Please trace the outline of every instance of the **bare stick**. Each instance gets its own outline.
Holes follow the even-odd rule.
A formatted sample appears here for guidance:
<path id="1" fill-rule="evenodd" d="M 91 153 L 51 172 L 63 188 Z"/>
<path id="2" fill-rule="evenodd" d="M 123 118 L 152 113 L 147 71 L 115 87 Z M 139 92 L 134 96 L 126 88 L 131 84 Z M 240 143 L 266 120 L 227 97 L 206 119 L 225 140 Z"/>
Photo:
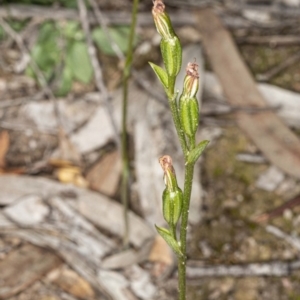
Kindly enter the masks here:
<path id="1" fill-rule="evenodd" d="M 112 48 L 115 53 L 120 60 L 124 60 L 126 58 L 125 57 L 120 48 L 111 36 L 109 32 L 108 25 L 108 20 L 107 18 L 101 11 L 95 0 L 89 0 L 89 2 L 93 8 L 96 18 L 97 23 L 101 26 L 106 36 L 107 37 Z"/>
<path id="2" fill-rule="evenodd" d="M 100 9 L 95 0 L 89 0 L 89 2 L 93 8 L 96 18 L 97 23 L 101 26 L 112 48 L 119 60 L 124 61 L 125 57 L 117 43 L 114 40 L 111 36 L 109 32 L 108 25 L 109 27 L 109 20 L 106 15 L 107 14 L 102 13 L 101 9 Z M 154 99 L 166 107 L 168 106 L 166 102 L 166 98 L 156 91 L 151 84 L 148 80 L 141 78 L 140 72 L 137 72 L 133 67 L 131 72 L 133 77 L 140 86 L 152 96 L 154 97 Z"/>
<path id="3" fill-rule="evenodd" d="M 36 5 L 25 5 L 11 4 L 4 6 L 0 6 L 0 16 L 4 18 L 9 17 L 21 20 L 28 18 L 34 18 L 38 16 L 39 18 L 54 20 L 75 20 L 79 21 L 78 15 L 75 9 L 59 8 L 59 9 L 51 7 L 44 7 Z M 122 25 L 131 23 L 131 18 L 130 14 L 126 12 L 121 12 L 106 11 L 101 14 L 106 16 L 105 17 L 107 21 L 107 25 Z M 195 24 L 194 18 L 192 18 L 190 13 L 182 11 L 173 15 L 177 26 L 187 25 L 191 25 Z M 152 18 L 146 13 L 142 13 L 138 15 L 137 24 L 140 26 L 152 26 L 153 22 Z M 92 12 L 88 12 L 88 16 L 87 20 L 90 24 L 94 24 L 98 23 L 98 22 Z"/>
<path id="4" fill-rule="evenodd" d="M 110 100 L 110 97 L 106 87 L 103 81 L 103 76 L 101 67 L 98 59 L 97 58 L 96 49 L 93 43 L 90 30 L 90 26 L 88 21 L 88 17 L 87 10 L 85 4 L 83 0 L 77 0 L 78 7 L 80 16 L 80 20 L 86 37 L 87 47 L 88 45 L 88 51 L 93 69 L 94 69 L 95 81 L 97 88 L 102 95 L 103 96 L 106 107 L 111 123 L 115 136 L 115 141 L 119 149 L 120 144 L 120 140 L 119 138 L 117 126 L 113 116 L 113 111 Z"/>
<path id="5" fill-rule="evenodd" d="M 51 89 L 48 85 L 44 75 L 36 63 L 32 58 L 29 51 L 26 46 L 21 36 L 10 27 L 8 23 L 4 21 L 4 20 L 0 15 L 0 24 L 4 30 L 16 43 L 21 51 L 30 58 L 30 65 L 37 76 L 39 83 L 44 89 L 48 96 L 52 101 L 54 106 L 54 110 L 58 125 L 59 129 L 63 130 L 61 117 L 58 106 L 56 97 L 54 95 Z"/>
<path id="6" fill-rule="evenodd" d="M 240 44 L 248 44 L 261 45 L 280 46 L 284 46 L 299 45 L 300 43 L 300 37 L 296 35 L 273 35 L 271 36 L 248 36 L 237 38 L 237 42 Z"/>
<path id="7" fill-rule="evenodd" d="M 279 277 L 286 276 L 290 275 L 292 271 L 299 270 L 300 266 L 300 260 L 296 260 L 294 261 L 279 261 L 263 263 L 256 263 L 237 265 L 223 265 L 211 266 L 197 267 L 187 266 L 186 274 L 188 279 L 195 279 L 209 277 L 221 277 L 230 276 L 234 277 L 249 276 L 274 276 Z"/>
<path id="8" fill-rule="evenodd" d="M 274 226 L 271 225 L 267 225 L 269 226 L 266 226 L 266 231 L 272 234 L 277 237 L 282 239 L 291 245 L 299 251 L 300 251 L 300 239 L 287 234 L 278 228 Z"/>
<path id="9" fill-rule="evenodd" d="M 257 80 L 262 81 L 268 81 L 283 71 L 287 68 L 293 65 L 299 61 L 300 59 L 300 52 L 297 52 L 283 61 L 281 63 L 270 69 L 264 73 L 259 74 L 256 76 Z"/>

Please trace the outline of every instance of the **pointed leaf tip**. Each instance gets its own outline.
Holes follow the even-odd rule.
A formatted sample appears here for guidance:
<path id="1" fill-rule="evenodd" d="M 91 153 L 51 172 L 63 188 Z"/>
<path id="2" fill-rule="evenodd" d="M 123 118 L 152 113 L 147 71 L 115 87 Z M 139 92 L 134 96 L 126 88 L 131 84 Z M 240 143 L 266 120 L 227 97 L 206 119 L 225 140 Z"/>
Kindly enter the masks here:
<path id="1" fill-rule="evenodd" d="M 205 149 L 209 142 L 208 140 L 203 140 L 205 141 L 202 141 L 189 153 L 187 161 L 186 165 L 187 164 L 193 164 L 198 160 L 202 153 Z"/>
<path id="2" fill-rule="evenodd" d="M 156 225 L 155 226 L 157 231 L 171 248 L 177 256 L 183 257 L 183 254 L 178 243 L 177 242 L 173 237 L 169 231 L 165 228 L 160 227 Z"/>
<path id="3" fill-rule="evenodd" d="M 169 88 L 168 87 L 168 76 L 165 70 L 159 66 L 153 63 L 149 62 L 150 65 L 152 69 L 153 69 L 159 80 L 165 89 Z"/>

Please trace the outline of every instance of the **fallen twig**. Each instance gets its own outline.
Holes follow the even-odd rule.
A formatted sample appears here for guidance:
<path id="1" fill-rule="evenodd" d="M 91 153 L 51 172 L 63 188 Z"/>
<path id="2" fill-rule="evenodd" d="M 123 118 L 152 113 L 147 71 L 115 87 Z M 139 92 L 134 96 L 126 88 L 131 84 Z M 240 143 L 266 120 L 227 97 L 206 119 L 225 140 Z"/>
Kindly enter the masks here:
<path id="1" fill-rule="evenodd" d="M 0 16 L 5 18 L 9 17 L 23 20 L 27 18 L 33 18 L 37 16 L 42 19 L 47 20 L 80 20 L 75 9 L 46 7 L 31 5 L 25 5 L 11 4 L 9 5 L 0 7 Z M 107 25 L 119 25 L 130 24 L 131 20 L 130 12 L 116 12 L 106 11 L 101 14 L 104 14 L 107 21 Z M 222 14 L 223 22 L 230 28 L 249 28 L 254 25 L 249 21 L 239 16 L 228 15 L 225 10 Z M 170 14 L 173 20 L 174 26 L 181 26 L 186 25 L 195 26 L 196 21 L 189 11 L 182 11 L 178 12 L 173 12 Z M 153 26 L 153 21 L 149 15 L 149 14 L 140 12 L 137 21 L 137 26 Z M 260 24 L 254 24 L 257 27 L 277 29 L 275 28 L 281 28 L 292 23 L 294 24 L 295 20 L 289 20 L 276 22 L 264 27 Z M 88 23 L 93 24 L 99 23 L 93 14 L 89 11 L 88 16 Z M 186 2 L 184 2 L 185 6 Z"/>
<path id="2" fill-rule="evenodd" d="M 117 43 L 114 40 L 111 36 L 108 29 L 109 21 L 105 13 L 102 13 L 101 9 L 100 9 L 95 0 L 89 0 L 89 2 L 93 8 L 96 17 L 96 21 L 102 28 L 113 50 L 120 61 L 124 61 L 125 57 Z M 131 73 L 136 82 L 157 101 L 159 102 L 166 107 L 168 106 L 165 96 L 161 96 L 161 93 L 158 92 L 154 89 L 149 81 L 143 78 L 141 78 L 141 74 L 133 68 L 132 69 Z"/>
<path id="3" fill-rule="evenodd" d="M 196 267 L 188 266 L 193 262 L 189 262 L 189 264 L 187 267 L 187 278 L 191 280 L 206 277 L 221 277 L 230 276 L 234 277 L 249 276 L 274 276 L 279 277 L 286 276 L 290 275 L 293 271 L 299 270 L 300 266 L 300 260 L 296 260 L 292 261 L 279 261 L 263 263 L 255 263 L 239 265 L 224 265 L 212 266 Z"/>
<path id="4" fill-rule="evenodd" d="M 271 36 L 248 36 L 237 38 L 237 42 L 240 44 L 246 44 L 263 45 L 267 45 L 275 47 L 276 46 L 284 46 L 299 45 L 300 43 L 300 37 L 296 35 L 273 35 Z"/>
<path id="5" fill-rule="evenodd" d="M 266 231 L 272 234 L 277 237 L 282 239 L 291 245 L 299 251 L 300 251 L 300 239 L 298 238 L 287 234 L 278 228 L 274 226 L 270 225 L 269 225 L 267 226 L 266 227 Z"/>
<path id="6" fill-rule="evenodd" d="M 275 208 L 268 212 L 264 213 L 260 215 L 256 218 L 256 221 L 260 223 L 266 222 L 282 215 L 286 209 L 292 209 L 300 205 L 300 194 L 292 199 L 286 202 L 280 206 Z"/>
<path id="7" fill-rule="evenodd" d="M 208 55 L 213 69 L 218 77 L 230 104 L 235 106 L 246 107 L 267 108 L 267 103 L 258 89 L 254 80 L 246 66 L 230 34 L 225 28 L 221 21 L 211 9 L 205 9 L 203 10 L 198 10 L 198 28 L 201 32 L 203 36 L 203 43 Z M 300 178 L 300 142 L 298 137 L 271 111 L 267 111 L 254 114 L 250 114 L 243 111 L 240 111 L 235 114 L 238 125 L 252 140 L 268 159 L 276 166 L 288 174 Z"/>
<path id="8" fill-rule="evenodd" d="M 29 97 L 24 97 L 13 99 L 5 99 L 0 102 L 0 108 L 6 108 L 15 106 L 19 106 L 32 101 L 37 101 L 41 99 L 44 95 L 44 91 L 41 91 L 34 95 Z"/>
<path id="9" fill-rule="evenodd" d="M 258 81 L 268 81 L 283 71 L 287 68 L 293 65 L 299 61 L 300 59 L 300 52 L 297 52 L 283 61 L 281 63 L 270 69 L 264 73 L 258 74 L 256 77 Z"/>
<path id="10" fill-rule="evenodd" d="M 120 141 L 117 126 L 113 116 L 112 107 L 110 101 L 110 97 L 106 87 L 103 81 L 103 76 L 101 67 L 99 62 L 97 58 L 96 49 L 93 43 L 90 31 L 90 26 L 88 21 L 88 17 L 87 10 L 85 4 L 83 0 L 77 0 L 80 18 L 81 24 L 84 31 L 88 48 L 88 52 L 90 57 L 95 76 L 95 83 L 99 92 L 101 92 L 103 96 L 106 107 L 111 123 L 115 136 L 115 141 L 119 149 Z"/>
<path id="11" fill-rule="evenodd" d="M 299 8 L 291 7 L 285 7 L 285 8 L 279 5 L 265 5 L 249 4 L 245 4 L 242 2 L 232 2 L 235 4 L 230 7 L 230 11 L 237 13 L 248 10 L 251 11 L 255 11 L 269 13 L 274 16 L 283 17 L 295 18 L 299 17 L 300 13 L 300 9 Z"/>
<path id="12" fill-rule="evenodd" d="M 0 24 L 6 33 L 15 41 L 19 48 L 22 53 L 30 58 L 30 62 L 29 62 L 34 72 L 37 76 L 37 78 L 40 84 L 43 88 L 45 92 L 51 100 L 53 102 L 55 114 L 57 121 L 58 128 L 61 130 L 63 129 L 61 117 L 57 103 L 57 100 L 53 93 L 51 89 L 48 85 L 44 75 L 37 64 L 36 63 L 32 58 L 29 51 L 26 46 L 24 42 L 22 37 L 15 31 L 11 28 L 9 24 L 0 16 Z"/>
<path id="13" fill-rule="evenodd" d="M 21 20 L 28 18 L 33 18 L 38 17 L 45 20 L 49 19 L 52 20 L 74 20 L 81 21 L 75 9 L 60 8 L 46 7 L 35 5 L 25 5 L 11 4 L 4 6 L 0 6 L 0 17 L 6 18 L 9 17 Z M 101 14 L 106 16 L 107 25 L 119 25 L 130 24 L 131 20 L 131 14 L 128 12 L 116 12 L 106 11 Z M 195 23 L 195 21 L 188 12 L 181 12 L 179 13 L 173 13 L 174 21 L 177 26 L 186 25 L 191 25 Z M 153 21 L 151 17 L 148 13 L 139 13 L 137 24 L 140 26 L 153 26 Z M 87 12 L 87 21 L 91 24 L 95 24 L 99 23 L 92 12 Z"/>

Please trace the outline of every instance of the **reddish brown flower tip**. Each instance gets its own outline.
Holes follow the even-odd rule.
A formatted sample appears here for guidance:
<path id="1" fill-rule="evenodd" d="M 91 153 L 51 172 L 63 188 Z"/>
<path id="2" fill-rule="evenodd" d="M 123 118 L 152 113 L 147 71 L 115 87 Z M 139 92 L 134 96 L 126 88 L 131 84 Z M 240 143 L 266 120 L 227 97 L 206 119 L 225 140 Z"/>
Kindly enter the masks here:
<path id="1" fill-rule="evenodd" d="M 160 156 L 159 162 L 161 166 L 165 173 L 168 170 L 172 170 L 173 172 L 173 168 L 172 159 L 170 156 L 166 155 L 165 155 L 161 157 Z"/>
<path id="2" fill-rule="evenodd" d="M 198 69 L 198 64 L 194 62 L 194 63 L 189 62 L 186 69 L 186 74 L 193 77 L 198 78 L 199 78 Z"/>
<path id="3" fill-rule="evenodd" d="M 174 190 L 177 186 L 176 176 L 175 171 L 173 167 L 171 156 L 165 155 L 159 159 L 159 162 L 164 172 L 164 180 L 165 184 L 170 191 L 174 191 Z"/>
<path id="4" fill-rule="evenodd" d="M 163 13 L 165 9 L 165 6 L 162 0 L 154 0 L 153 2 L 153 6 L 152 13 L 154 14 L 159 13 Z"/>
<path id="5" fill-rule="evenodd" d="M 162 37 L 164 39 L 169 39 L 174 38 L 175 34 L 169 17 L 165 12 L 165 6 L 162 0 L 154 0 L 153 4 L 152 13 L 155 24 L 158 32 Z"/>
<path id="6" fill-rule="evenodd" d="M 186 75 L 184 81 L 184 88 L 183 93 L 186 97 L 191 98 L 195 97 L 198 90 L 199 84 L 198 64 L 189 62 L 186 69 Z"/>

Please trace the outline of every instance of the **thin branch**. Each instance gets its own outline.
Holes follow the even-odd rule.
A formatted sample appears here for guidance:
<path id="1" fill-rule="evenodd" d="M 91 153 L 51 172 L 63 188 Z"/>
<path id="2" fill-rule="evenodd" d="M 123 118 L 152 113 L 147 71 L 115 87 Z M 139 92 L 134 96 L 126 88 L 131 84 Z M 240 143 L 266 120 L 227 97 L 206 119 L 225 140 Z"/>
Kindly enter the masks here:
<path id="1" fill-rule="evenodd" d="M 263 263 L 256 263 L 237 265 L 223 265 L 211 266 L 197 267 L 187 266 L 186 275 L 189 280 L 202 278 L 209 277 L 225 277 L 230 276 L 234 277 L 249 276 L 270 276 L 279 277 L 286 276 L 290 275 L 293 271 L 299 270 L 300 266 L 300 260 L 296 260 L 294 261 L 279 261 Z"/>
<path id="2" fill-rule="evenodd" d="M 282 216 L 282 215 L 286 209 L 290 209 L 290 210 L 300 205 L 300 195 L 298 194 L 297 196 L 287 201 L 281 205 L 274 208 L 270 211 L 263 213 L 257 217 L 256 218 L 256 222 L 260 223 L 264 223 L 269 221 L 275 218 Z"/>
<path id="3" fill-rule="evenodd" d="M 248 44 L 261 45 L 280 46 L 284 46 L 299 45 L 300 43 L 300 37 L 296 35 L 271 35 L 266 36 L 252 36 L 238 37 L 236 41 L 240 44 Z"/>
<path id="4" fill-rule="evenodd" d="M 27 18 L 34 18 L 37 16 L 42 19 L 59 20 L 79 20 L 76 10 L 63 8 L 44 7 L 31 5 L 22 5 L 12 4 L 5 6 L 0 6 L 0 16 L 5 17 L 9 17 L 23 20 Z M 188 11 L 180 10 L 181 11 L 169 13 L 171 17 L 174 21 L 173 26 L 195 26 L 196 22 L 195 17 Z M 130 14 L 127 12 L 118 12 L 106 11 L 102 13 L 105 17 L 107 21 L 107 25 L 119 25 L 130 24 L 131 20 Z M 228 15 L 228 10 L 223 10 L 222 17 L 226 25 L 231 28 L 249 28 L 253 25 L 249 21 L 237 16 Z M 153 18 L 147 13 L 140 12 L 137 21 L 137 26 L 153 26 Z M 287 20 L 278 22 L 275 24 L 272 23 L 268 28 L 281 28 L 291 23 L 291 20 Z M 98 23 L 92 12 L 88 12 L 88 21 L 90 24 L 94 24 Z M 260 24 L 254 24 L 259 28 L 264 26 Z"/>
<path id="5" fill-rule="evenodd" d="M 33 18 L 38 17 L 45 20 L 75 20 L 79 21 L 80 19 L 75 9 L 60 8 L 46 7 L 35 5 L 29 5 L 12 4 L 4 6 L 0 6 L 0 17 L 6 18 L 9 17 L 21 20 L 28 18 Z M 122 25 L 131 23 L 131 16 L 129 12 L 118 12 L 106 11 L 101 14 L 105 16 L 107 22 L 107 26 L 112 25 Z M 184 12 L 180 12 L 172 14 L 176 26 L 190 25 L 196 24 L 194 18 L 193 19 L 188 11 Z M 140 26 L 153 26 L 153 20 L 151 16 L 147 13 L 140 13 L 137 20 L 137 24 Z M 97 19 L 92 12 L 87 12 L 88 14 L 87 22 L 91 24 L 97 24 L 98 20 Z"/>
<path id="6" fill-rule="evenodd" d="M 0 24 L 6 33 L 15 41 L 22 53 L 30 58 L 30 65 L 32 68 L 37 77 L 39 83 L 43 88 L 45 92 L 51 100 L 53 102 L 55 115 L 56 117 L 58 128 L 62 130 L 63 126 L 62 125 L 62 121 L 57 102 L 57 100 L 48 84 L 46 79 L 44 75 L 37 64 L 36 63 L 32 58 L 29 51 L 26 46 L 22 38 L 17 32 L 12 29 L 8 23 L 4 21 L 4 20 L 0 15 Z"/>
<path id="7" fill-rule="evenodd" d="M 115 136 L 115 141 L 119 149 L 120 144 L 120 140 L 119 138 L 117 126 L 113 116 L 113 111 L 109 94 L 103 80 L 103 75 L 101 67 L 99 61 L 97 57 L 97 52 L 92 40 L 88 18 L 87 10 L 85 4 L 83 0 L 77 0 L 81 24 L 85 34 L 88 48 L 88 52 L 90 57 L 92 66 L 94 70 L 95 79 L 95 83 L 99 91 L 102 95 L 104 99 L 105 104 L 111 123 Z"/>
<path id="8" fill-rule="evenodd" d="M 114 52 L 120 61 L 124 61 L 125 57 L 119 46 L 115 41 L 111 35 L 110 36 L 108 25 L 109 27 L 109 19 L 108 19 L 106 14 L 101 11 L 95 0 L 89 0 L 89 2 L 93 8 L 96 18 L 97 23 L 101 26 Z M 164 96 L 155 89 L 154 90 L 152 85 L 148 80 L 141 78 L 140 72 L 136 71 L 133 67 L 131 73 L 136 82 L 149 94 L 154 97 L 155 100 L 160 103 L 166 107 L 168 107 L 167 100 Z"/>
<path id="9" fill-rule="evenodd" d="M 256 75 L 257 80 L 262 81 L 268 81 L 289 67 L 297 63 L 300 59 L 300 52 L 297 52 L 283 61 L 279 64 L 270 69 L 264 73 L 263 73 Z"/>
<path id="10" fill-rule="evenodd" d="M 118 45 L 115 41 L 111 36 L 108 28 L 109 22 L 105 14 L 102 13 L 98 5 L 95 0 L 89 0 L 89 2 L 93 8 L 93 10 L 95 14 L 97 23 L 101 26 L 112 48 L 114 52 L 120 60 L 124 60 L 126 58 Z"/>
<path id="11" fill-rule="evenodd" d="M 30 102 L 37 101 L 41 100 L 44 95 L 44 91 L 42 91 L 32 96 L 26 97 L 22 97 L 14 99 L 7 99 L 1 100 L 0 104 L 0 108 L 5 108 L 17 106 L 20 106 L 26 103 Z"/>
<path id="12" fill-rule="evenodd" d="M 266 226 L 266 228 L 267 232 L 272 234 L 277 237 L 282 239 L 291 245 L 299 251 L 300 251 L 300 239 L 298 238 L 287 234 L 278 228 L 274 226 L 270 225 Z"/>

